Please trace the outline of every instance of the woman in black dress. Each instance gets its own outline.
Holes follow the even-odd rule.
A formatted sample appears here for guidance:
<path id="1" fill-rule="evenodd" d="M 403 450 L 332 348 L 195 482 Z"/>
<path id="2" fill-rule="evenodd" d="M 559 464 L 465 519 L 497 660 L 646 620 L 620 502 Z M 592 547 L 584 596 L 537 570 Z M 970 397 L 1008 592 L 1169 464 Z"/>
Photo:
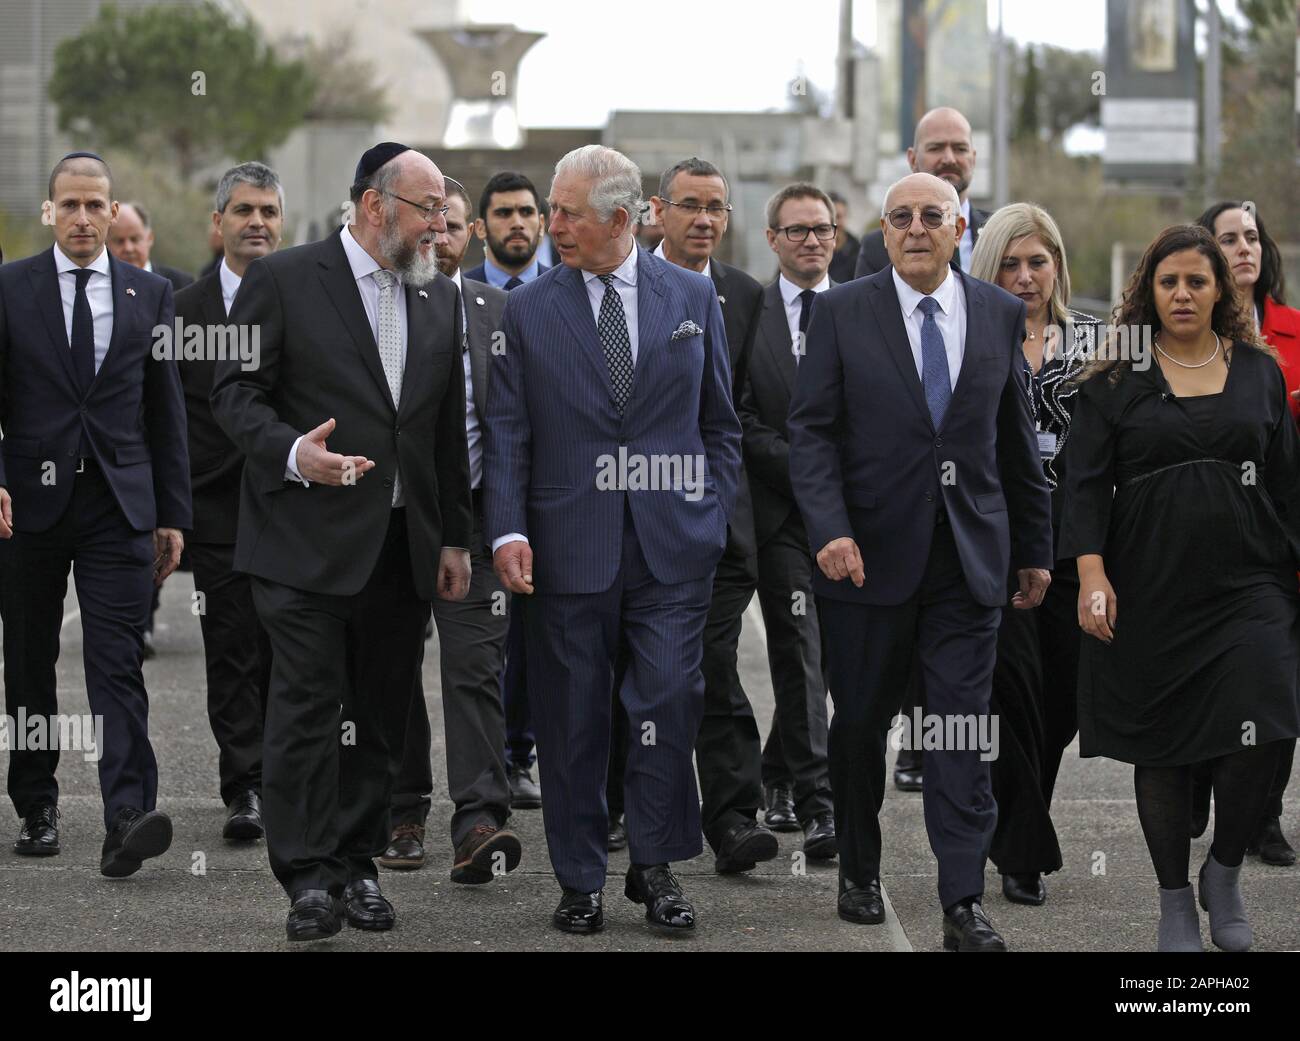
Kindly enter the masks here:
<path id="1" fill-rule="evenodd" d="M 1076 734 L 1076 698 L 1080 637 L 1076 612 L 1078 585 L 1073 559 L 1058 561 L 1042 605 L 1030 611 L 1003 610 L 989 710 L 999 719 L 999 753 L 992 763 L 991 780 L 999 814 L 989 856 L 1002 876 L 1003 894 L 1011 902 L 1040 906 L 1047 899 L 1043 875 L 1061 869 L 1062 855 L 1050 814 L 1051 799 L 1062 755 Z M 1078 386 L 1073 379 L 1095 354 L 1099 321 L 1069 308 L 1070 282 L 1065 247 L 1057 224 L 1045 210 L 1030 203 L 1016 203 L 997 210 L 982 228 L 971 261 L 972 276 L 996 284 L 1023 300 L 1026 306 L 1023 379 L 1037 433 L 1044 474 L 1052 490 L 1053 540 L 1059 542 L 1064 450 Z M 1018 581 L 1011 575 L 1008 589 L 1018 589 Z"/>
<path id="2" fill-rule="evenodd" d="M 1078 697 L 1081 754 L 1133 762 L 1138 814 L 1160 886 L 1159 950 L 1201 950 L 1200 922 L 1189 881 L 1191 766 L 1212 759 L 1216 810 L 1213 844 L 1197 879 L 1201 906 L 1209 911 L 1211 938 L 1220 949 L 1245 950 L 1253 939 L 1237 880 L 1244 851 L 1267 794 L 1281 742 L 1300 735 L 1297 671 L 1300 664 L 1300 597 L 1295 579 L 1300 550 L 1300 440 L 1289 412 L 1282 373 L 1234 287 L 1229 265 L 1210 232 L 1190 224 L 1168 229 L 1148 248 L 1117 310 L 1115 325 L 1153 330 L 1151 352 L 1129 341 L 1127 356 L 1094 361 L 1083 372 L 1067 450 L 1066 496 L 1059 554 L 1077 557 L 1080 586 L 1077 617 L 1083 630 Z"/>

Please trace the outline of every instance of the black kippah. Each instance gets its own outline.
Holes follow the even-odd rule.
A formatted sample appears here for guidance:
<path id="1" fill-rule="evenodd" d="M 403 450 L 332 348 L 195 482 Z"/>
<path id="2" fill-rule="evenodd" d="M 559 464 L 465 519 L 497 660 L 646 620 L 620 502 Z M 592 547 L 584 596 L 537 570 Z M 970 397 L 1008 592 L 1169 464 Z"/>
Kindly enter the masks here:
<path id="1" fill-rule="evenodd" d="M 361 182 L 367 179 L 386 163 L 398 155 L 410 150 L 409 146 L 394 142 L 381 142 L 368 150 L 363 154 L 356 167 L 354 182 Z"/>
<path id="2" fill-rule="evenodd" d="M 105 160 L 99 155 L 90 151 L 75 151 L 67 154 L 59 161 L 61 162 L 77 158 L 86 158 L 95 160 L 107 166 Z"/>

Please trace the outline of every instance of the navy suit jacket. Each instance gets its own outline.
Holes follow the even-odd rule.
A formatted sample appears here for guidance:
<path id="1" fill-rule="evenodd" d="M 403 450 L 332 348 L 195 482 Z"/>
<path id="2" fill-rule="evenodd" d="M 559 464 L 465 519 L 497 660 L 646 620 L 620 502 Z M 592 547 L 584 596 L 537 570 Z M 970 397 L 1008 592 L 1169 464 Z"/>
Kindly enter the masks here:
<path id="1" fill-rule="evenodd" d="M 503 288 L 493 286 L 488 280 L 486 274 L 486 265 L 485 262 L 468 271 L 462 271 L 462 278 L 467 278 L 473 281 L 485 283 L 491 288 Z M 539 262 L 538 269 L 538 277 L 551 269 Z"/>
<path id="2" fill-rule="evenodd" d="M 608 590 L 618 574 L 622 556 L 625 500 L 649 569 L 659 582 L 671 584 L 709 577 L 723 552 L 739 483 L 741 430 L 731 403 L 731 375 L 722 313 L 711 281 L 640 250 L 637 262 L 638 352 L 631 395 L 620 418 L 581 270 L 561 265 L 509 294 L 503 317 L 504 351 L 494 355 L 485 428 L 485 510 L 488 541 L 513 532 L 527 536 L 534 552 L 534 588 L 545 594 L 588 594 Z M 629 455 L 704 458 L 707 472 L 698 498 L 685 489 L 603 490 L 596 481 L 604 458 L 617 460 L 621 449 Z M 674 340 L 673 333 L 689 320 L 702 331 Z"/>
<path id="3" fill-rule="evenodd" d="M 966 343 L 957 383 L 940 429 L 934 428 L 907 335 L 891 267 L 820 294 L 808 330 L 806 355 L 800 363 L 788 421 L 791 481 L 815 553 L 837 537 L 853 537 L 863 558 L 866 581 L 860 590 L 848 579 L 832 582 L 814 567 L 814 592 L 829 598 L 878 605 L 901 605 L 917 591 L 925 571 L 939 507 L 946 509 L 970 594 L 984 606 L 1005 605 L 1011 568 L 1053 568 L 1050 498 L 1021 375 L 1025 305 L 1001 289 L 954 270 L 966 299 Z"/>
<path id="4" fill-rule="evenodd" d="M 83 425 L 94 455 L 127 521 L 137 532 L 163 527 L 189 529 L 192 521 L 185 411 L 176 361 L 154 358 L 152 329 L 173 326 L 172 285 L 164 278 L 109 258 L 114 308 L 112 337 L 104 359 L 84 399 L 76 382 L 52 246 L 50 250 L 0 267 L 0 466 L 0 482 L 14 498 L 14 525 L 17 531 L 45 532 L 61 518 L 71 498 Z"/>

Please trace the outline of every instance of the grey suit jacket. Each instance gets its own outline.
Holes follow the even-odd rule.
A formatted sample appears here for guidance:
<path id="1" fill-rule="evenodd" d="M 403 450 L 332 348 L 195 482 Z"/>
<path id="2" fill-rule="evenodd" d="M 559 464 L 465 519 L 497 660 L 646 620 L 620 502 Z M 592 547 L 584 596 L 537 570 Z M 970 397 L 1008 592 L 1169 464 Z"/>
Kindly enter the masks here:
<path id="1" fill-rule="evenodd" d="M 491 367 L 489 363 L 494 339 L 500 341 L 501 322 L 507 296 L 505 291 L 466 277 L 461 273 L 462 303 L 466 320 L 466 334 L 470 354 L 472 390 L 479 423 L 483 423 L 486 410 L 488 381 Z"/>

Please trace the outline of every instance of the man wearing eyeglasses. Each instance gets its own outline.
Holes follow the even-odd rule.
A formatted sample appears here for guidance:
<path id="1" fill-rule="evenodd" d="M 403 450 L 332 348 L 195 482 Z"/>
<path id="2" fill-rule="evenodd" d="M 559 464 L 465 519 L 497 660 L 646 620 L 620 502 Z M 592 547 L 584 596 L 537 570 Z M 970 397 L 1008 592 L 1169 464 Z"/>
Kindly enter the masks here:
<path id="1" fill-rule="evenodd" d="M 840 845 L 839 916 L 857 924 L 882 923 L 880 808 L 884 792 L 886 734 L 917 659 L 923 680 L 927 744 L 924 814 L 930 843 L 936 855 L 945 948 L 966 951 L 1002 951 L 1007 947 L 981 908 L 985 864 L 997 817 L 988 763 L 998 752 L 989 706 L 998 627 L 1005 604 L 1028 610 L 1041 602 L 1053 563 L 1049 492 L 1037 454 L 1036 436 L 1021 378 L 1024 302 L 948 266 L 965 226 L 954 186 L 927 174 L 912 174 L 888 191 L 881 222 L 892 267 L 827 292 L 815 308 L 789 414 L 791 480 L 819 565 L 813 578 L 835 711 L 830 733 L 830 761 Z M 930 751 L 930 724 L 939 720 L 946 743 Z M 1008 575 L 1020 589 L 1009 597 Z"/>
<path id="2" fill-rule="evenodd" d="M 970 205 L 968 195 L 976 163 L 976 155 L 970 124 L 960 112 L 953 108 L 941 107 L 927 112 L 916 124 L 913 145 L 907 149 L 907 162 L 912 171 L 932 174 L 952 185 L 958 196 L 965 227 L 950 261 L 952 266 L 969 270 L 971 254 L 980 231 L 991 215 Z M 885 238 L 879 230 L 862 237 L 854 277 L 860 278 L 886 268 L 890 263 Z"/>
<path id="3" fill-rule="evenodd" d="M 361 156 L 350 192 L 354 219 L 335 236 L 257 259 L 249 265 L 230 312 L 230 324 L 260 328 L 260 364 L 218 361 L 211 398 L 214 417 L 245 456 L 234 567 L 251 575 L 255 610 L 271 641 L 272 669 L 265 724 L 262 789 L 267 847 L 272 870 L 292 901 L 285 929 L 290 940 L 314 940 L 338 933 L 343 921 L 362 931 L 392 929 L 396 912 L 380 890 L 375 862 L 389 840 L 390 764 L 399 752 L 432 599 L 462 600 L 469 587 L 472 520 L 460 303 L 455 283 L 438 272 L 434 237 L 446 229 L 446 185 L 431 159 L 398 143 L 383 142 Z"/>
<path id="4" fill-rule="evenodd" d="M 812 562 L 806 530 L 791 488 L 786 416 L 814 300 L 832 286 L 828 273 L 836 237 L 833 204 L 824 191 L 812 184 L 796 183 L 779 190 L 767 203 L 768 242 L 779 261 L 779 277 L 764 290 L 764 304 L 739 409 L 744 433 L 745 460 L 753 496 L 758 557 L 758 594 L 767 634 L 767 650 L 777 713 L 761 759 L 768 826 L 781 831 L 803 830 L 805 856 L 821 861 L 835 858 L 837 848 L 827 753 L 827 712 L 818 623 L 811 596 Z"/>

